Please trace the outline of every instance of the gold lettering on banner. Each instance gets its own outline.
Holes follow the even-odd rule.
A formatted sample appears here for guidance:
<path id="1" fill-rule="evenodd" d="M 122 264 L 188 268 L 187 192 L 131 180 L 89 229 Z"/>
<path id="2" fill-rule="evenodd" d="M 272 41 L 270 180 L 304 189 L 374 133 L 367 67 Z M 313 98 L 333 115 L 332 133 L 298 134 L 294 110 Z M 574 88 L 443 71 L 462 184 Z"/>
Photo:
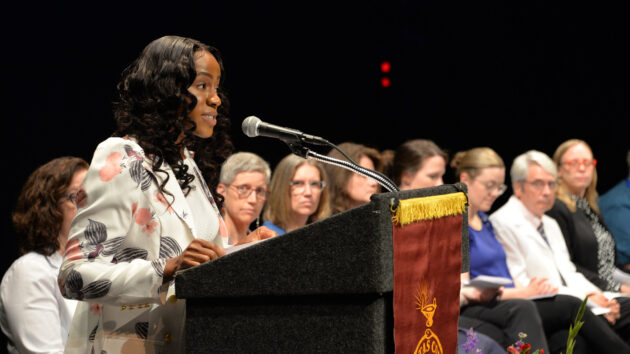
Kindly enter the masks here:
<path id="1" fill-rule="evenodd" d="M 443 354 L 443 349 L 439 338 L 430 328 L 433 324 L 433 318 L 437 309 L 437 300 L 434 296 L 432 302 L 429 303 L 428 289 L 426 283 L 423 281 L 416 291 L 416 309 L 421 311 L 426 319 L 426 328 L 423 336 L 418 343 L 414 354 L 434 353 Z"/>

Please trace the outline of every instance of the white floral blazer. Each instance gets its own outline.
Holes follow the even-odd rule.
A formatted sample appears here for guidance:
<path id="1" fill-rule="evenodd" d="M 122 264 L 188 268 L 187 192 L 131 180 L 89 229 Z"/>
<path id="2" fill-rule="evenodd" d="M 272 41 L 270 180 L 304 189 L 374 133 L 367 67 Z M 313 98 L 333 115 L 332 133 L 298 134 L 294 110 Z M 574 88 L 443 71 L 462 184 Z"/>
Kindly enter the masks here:
<path id="1" fill-rule="evenodd" d="M 163 285 L 163 271 L 167 259 L 179 255 L 196 236 L 192 211 L 170 167 L 162 165 L 170 177 L 164 189 L 173 195 L 159 193 L 158 184 L 165 179 L 165 173 L 152 171 L 150 161 L 146 158 L 142 149 L 134 140 L 125 138 L 108 138 L 97 147 L 77 200 L 79 209 L 71 227 L 70 236 L 59 275 L 59 287 L 66 298 L 82 300 L 77 307 L 66 346 L 66 353 L 178 353 L 184 350 L 185 301 L 174 297 L 174 281 Z M 204 188 L 193 189 L 190 193 L 204 193 L 210 201 L 208 214 L 216 226 L 216 235 L 212 241 L 223 247 L 227 238 L 227 231 L 213 199 L 191 157 L 194 172 Z"/>

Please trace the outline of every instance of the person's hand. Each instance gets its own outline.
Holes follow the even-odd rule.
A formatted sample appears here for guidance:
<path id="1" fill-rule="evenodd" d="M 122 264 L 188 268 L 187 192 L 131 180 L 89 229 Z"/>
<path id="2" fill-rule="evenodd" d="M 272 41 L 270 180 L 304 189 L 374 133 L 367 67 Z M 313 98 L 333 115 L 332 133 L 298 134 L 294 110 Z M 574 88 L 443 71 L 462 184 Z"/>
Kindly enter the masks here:
<path id="1" fill-rule="evenodd" d="M 185 250 L 177 257 L 167 259 L 163 274 L 163 284 L 173 279 L 174 276 L 177 271 L 193 267 L 225 255 L 224 249 L 214 243 L 198 238 L 193 240 Z"/>
<path id="2" fill-rule="evenodd" d="M 614 325 L 616 321 L 620 318 L 620 306 L 616 299 L 612 299 L 609 301 L 609 305 L 608 307 L 611 311 L 603 316 L 610 322 L 610 323 Z"/>
<path id="3" fill-rule="evenodd" d="M 594 302 L 601 307 L 605 307 L 610 309 L 609 313 L 603 315 L 610 324 L 615 324 L 616 320 L 620 318 L 620 307 L 618 303 L 615 299 L 609 300 L 601 293 L 597 293 L 589 295 L 589 299 Z"/>
<path id="4" fill-rule="evenodd" d="M 609 307 L 609 303 L 610 301 L 601 293 L 595 293 L 588 296 L 589 300 L 593 301 L 596 304 L 602 307 Z"/>
<path id="5" fill-rule="evenodd" d="M 496 288 L 482 288 L 484 289 L 473 287 L 463 287 L 460 291 L 466 299 L 468 303 L 483 303 L 488 302 L 496 298 L 501 294 L 501 290 Z"/>
<path id="6" fill-rule="evenodd" d="M 547 278 L 540 278 L 532 277 L 528 285 L 525 289 L 525 293 L 527 297 L 537 296 L 540 295 L 555 294 L 558 292 L 558 288 L 552 285 L 547 282 Z"/>
<path id="7" fill-rule="evenodd" d="M 239 245 L 248 243 L 262 240 L 277 236 L 276 232 L 264 226 L 261 226 L 256 229 L 250 233 L 243 239 L 239 241 L 236 245 Z"/>
<path id="8" fill-rule="evenodd" d="M 628 285 L 622 284 L 620 288 L 620 291 L 621 293 L 630 294 L 630 286 Z"/>

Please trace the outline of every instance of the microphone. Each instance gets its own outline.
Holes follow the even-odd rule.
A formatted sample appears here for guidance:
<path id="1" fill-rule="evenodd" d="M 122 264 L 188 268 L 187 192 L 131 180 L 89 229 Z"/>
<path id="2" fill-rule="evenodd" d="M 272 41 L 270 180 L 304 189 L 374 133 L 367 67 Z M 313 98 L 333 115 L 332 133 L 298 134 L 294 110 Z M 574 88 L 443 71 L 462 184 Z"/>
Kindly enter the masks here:
<path id="1" fill-rule="evenodd" d="M 254 116 L 249 116 L 242 121 L 242 130 L 245 135 L 249 137 L 265 136 L 279 139 L 288 142 L 304 142 L 321 145 L 322 144 L 327 145 L 328 143 L 326 140 L 320 137 L 302 133 L 301 131 L 289 128 L 282 127 L 267 123 Z"/>

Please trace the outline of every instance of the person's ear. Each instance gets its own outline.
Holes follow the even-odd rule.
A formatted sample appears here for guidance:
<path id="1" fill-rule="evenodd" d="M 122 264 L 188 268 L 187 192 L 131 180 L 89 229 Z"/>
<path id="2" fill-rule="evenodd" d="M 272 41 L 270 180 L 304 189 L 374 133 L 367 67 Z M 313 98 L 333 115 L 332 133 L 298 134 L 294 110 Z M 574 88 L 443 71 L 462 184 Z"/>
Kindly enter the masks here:
<path id="1" fill-rule="evenodd" d="M 469 187 L 472 182 L 472 178 L 470 176 L 467 172 L 462 172 L 460 175 L 460 182 L 464 183 L 465 184 Z"/>
<path id="2" fill-rule="evenodd" d="M 516 181 L 518 182 L 512 182 L 513 193 L 516 197 L 520 199 L 524 192 L 524 186 L 523 182 Z"/>
<path id="3" fill-rule="evenodd" d="M 226 194 L 226 190 L 227 188 L 225 184 L 221 183 L 219 183 L 216 189 L 216 192 L 221 195 L 225 198 Z"/>
<path id="4" fill-rule="evenodd" d="M 410 174 L 406 171 L 403 171 L 401 175 L 401 186 L 399 187 L 406 187 L 410 185 L 411 183 L 411 178 Z"/>

